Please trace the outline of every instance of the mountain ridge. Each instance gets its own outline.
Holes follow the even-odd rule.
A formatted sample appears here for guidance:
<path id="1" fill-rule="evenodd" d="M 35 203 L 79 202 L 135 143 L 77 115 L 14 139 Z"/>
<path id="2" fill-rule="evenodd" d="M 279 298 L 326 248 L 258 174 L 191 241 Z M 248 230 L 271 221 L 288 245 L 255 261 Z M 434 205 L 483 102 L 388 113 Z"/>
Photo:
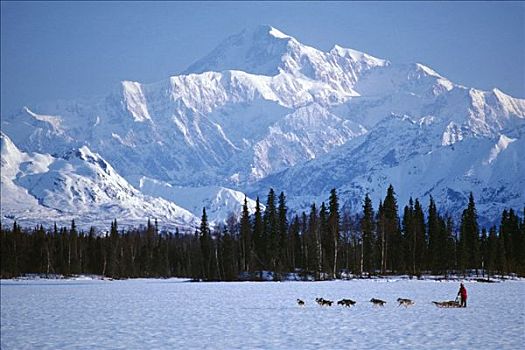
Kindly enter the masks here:
<path id="1" fill-rule="evenodd" d="M 496 168 L 511 161 L 522 144 L 525 121 L 525 100 L 514 98 L 496 89 L 484 91 L 455 84 L 431 68 L 419 63 L 399 64 L 335 45 L 328 53 L 308 46 L 270 26 L 259 26 L 228 37 L 207 55 L 193 63 L 181 74 L 150 84 L 123 80 L 119 89 L 96 102 L 61 102 L 43 113 L 27 108 L 17 115 L 2 117 L 2 130 L 25 152 L 56 155 L 85 146 L 102 156 L 127 182 L 139 190 L 143 177 L 177 188 L 213 188 L 212 192 L 237 191 L 264 198 L 269 187 L 279 188 L 298 199 L 290 198 L 290 209 L 301 210 L 307 202 L 324 198 L 320 191 L 335 187 L 341 191 L 341 200 L 351 211 L 359 211 L 359 204 L 366 192 L 380 192 L 387 183 L 394 183 L 399 190 L 401 207 L 409 194 L 426 198 L 435 191 L 438 204 L 448 209 L 453 196 L 461 203 L 449 210 L 457 216 L 466 193 L 470 191 L 488 203 L 490 197 L 486 193 L 506 193 L 514 206 L 525 198 L 525 192 L 512 184 L 523 184 L 523 161 L 518 158 L 507 182 Z M 440 161 L 445 169 L 437 176 L 404 176 L 417 183 L 410 185 L 401 181 L 399 172 L 409 172 L 409 165 L 429 174 L 435 154 L 460 159 L 468 163 L 482 175 L 453 174 L 445 159 Z M 476 154 L 465 159 L 450 152 L 452 148 Z M 495 208 L 481 208 L 480 216 L 495 216 Z M 231 194 L 237 201 L 230 209 L 237 210 L 242 196 Z M 299 179 L 310 186 L 294 184 Z M 469 142 L 476 144 L 479 150 L 468 146 Z M 504 204 L 499 200 L 496 207 L 501 209 Z"/>

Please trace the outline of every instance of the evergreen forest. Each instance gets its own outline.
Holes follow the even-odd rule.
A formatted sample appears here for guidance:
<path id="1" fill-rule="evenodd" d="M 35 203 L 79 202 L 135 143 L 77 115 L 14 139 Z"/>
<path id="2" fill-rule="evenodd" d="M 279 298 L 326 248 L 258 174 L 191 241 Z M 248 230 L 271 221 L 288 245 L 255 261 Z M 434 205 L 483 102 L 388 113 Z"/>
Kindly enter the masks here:
<path id="1" fill-rule="evenodd" d="M 233 213 L 224 223 L 211 228 L 204 207 L 200 226 L 193 231 L 175 232 L 160 231 L 157 220 L 149 220 L 143 227 L 120 230 L 117 217 L 111 224 L 108 232 L 101 233 L 92 228 L 87 232 L 79 230 L 73 220 L 70 227 L 49 227 L 22 228 L 18 223 L 1 227 L 1 278 L 13 278 L 26 274 L 59 275 L 95 274 L 117 279 L 143 277 L 180 277 L 209 281 L 258 280 L 269 274 L 273 280 L 286 279 L 292 272 L 296 278 L 321 280 L 343 278 L 348 276 L 363 277 L 405 274 L 412 276 L 427 274 L 447 276 L 451 274 L 485 276 L 517 274 L 525 277 L 525 219 L 512 209 L 504 210 L 497 226 L 482 229 L 478 223 L 474 198 L 472 194 L 459 222 L 453 222 L 452 217 L 442 215 L 431 196 L 428 206 L 412 198 L 400 212 L 394 188 L 390 185 L 384 198 L 375 210 L 368 195 L 364 198 L 361 213 L 353 216 L 340 209 L 336 189 L 331 190 L 328 203 L 312 204 L 308 212 L 290 214 L 284 193 L 276 194 L 272 188 L 267 195 L 264 211 L 257 197 L 255 214 L 249 214 L 246 198 L 241 213 Z"/>

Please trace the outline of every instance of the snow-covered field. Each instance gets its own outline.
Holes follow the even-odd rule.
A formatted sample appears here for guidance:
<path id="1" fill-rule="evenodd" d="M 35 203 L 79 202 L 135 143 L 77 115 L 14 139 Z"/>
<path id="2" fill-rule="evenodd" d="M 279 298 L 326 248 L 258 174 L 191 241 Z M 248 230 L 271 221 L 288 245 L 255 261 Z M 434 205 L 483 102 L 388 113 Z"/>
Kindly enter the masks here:
<path id="1" fill-rule="evenodd" d="M 17 349 L 310 349 L 517 349 L 525 345 L 525 281 L 510 281 L 492 284 L 468 282 L 469 304 L 467 309 L 440 309 L 431 304 L 432 300 L 454 299 L 459 286 L 457 282 L 394 280 L 363 280 L 320 282 L 293 282 L 185 283 L 180 280 L 139 280 L 121 281 L 85 280 L 2 280 L 1 285 L 1 346 L 2 350 Z M 313 301 L 317 297 L 334 300 L 349 298 L 356 300 L 358 304 L 350 309 L 339 306 L 320 307 Z M 395 301 L 398 297 L 414 299 L 416 304 L 410 308 L 398 307 Z M 384 308 L 374 307 L 367 301 L 373 297 L 388 301 Z M 306 307 L 299 307 L 296 303 L 297 297 L 306 300 Z"/>

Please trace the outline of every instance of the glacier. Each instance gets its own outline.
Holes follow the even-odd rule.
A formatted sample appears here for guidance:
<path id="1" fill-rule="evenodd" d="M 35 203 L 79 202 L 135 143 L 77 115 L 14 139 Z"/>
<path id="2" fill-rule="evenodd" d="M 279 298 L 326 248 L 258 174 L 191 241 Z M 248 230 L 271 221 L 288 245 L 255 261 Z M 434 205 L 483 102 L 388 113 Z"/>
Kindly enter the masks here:
<path id="1" fill-rule="evenodd" d="M 426 203 L 431 194 L 441 209 L 457 218 L 473 191 L 477 202 L 480 219 L 487 224 L 497 221 L 503 208 L 521 209 L 525 200 L 525 168 L 524 164 L 525 100 L 512 97 L 497 89 L 485 91 L 456 84 L 422 63 L 400 64 L 337 45 L 327 52 L 306 45 L 273 27 L 263 25 L 249 28 L 224 40 L 212 51 L 179 74 L 155 83 L 124 81 L 107 96 L 88 100 L 58 101 L 36 106 L 26 106 L 13 115 L 2 115 L 2 222 L 12 220 L 46 223 L 88 215 L 93 218 L 114 216 L 130 223 L 157 217 L 163 226 L 195 227 L 203 206 L 209 208 L 213 222 L 217 223 L 238 214 L 246 196 L 251 212 L 257 195 L 263 203 L 270 186 L 287 194 L 290 210 L 300 212 L 313 202 L 326 200 L 330 189 L 337 188 L 344 210 L 359 212 L 364 195 L 369 192 L 376 206 L 389 184 L 393 184 L 401 207 L 413 196 Z M 63 186 L 54 185 L 55 181 L 65 181 Z"/>

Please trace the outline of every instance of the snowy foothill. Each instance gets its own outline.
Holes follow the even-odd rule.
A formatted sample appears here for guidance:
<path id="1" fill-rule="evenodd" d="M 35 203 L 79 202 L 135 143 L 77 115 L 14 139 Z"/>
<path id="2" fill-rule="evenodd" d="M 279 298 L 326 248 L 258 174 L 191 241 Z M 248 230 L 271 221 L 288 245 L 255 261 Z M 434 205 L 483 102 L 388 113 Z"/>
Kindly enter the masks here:
<path id="1" fill-rule="evenodd" d="M 514 280 L 497 283 L 464 282 L 469 293 L 468 308 L 441 309 L 434 306 L 431 301 L 454 300 L 459 287 L 459 281 L 442 282 L 427 280 L 386 279 L 313 282 L 268 282 L 192 283 L 179 279 L 100 280 L 87 278 L 74 280 L 1 280 L 1 349 L 89 349 L 201 349 L 205 348 L 224 349 L 378 349 L 404 349 L 408 348 L 429 349 L 519 349 L 525 342 L 525 281 Z M 345 298 L 356 300 L 356 305 L 349 307 L 336 306 L 322 307 L 314 302 L 319 297 L 335 301 Z M 416 304 L 407 308 L 398 306 L 396 298 L 410 298 Z M 372 297 L 387 301 L 384 307 L 373 306 L 369 301 Z M 297 298 L 305 301 L 304 307 L 297 304 Z"/>

